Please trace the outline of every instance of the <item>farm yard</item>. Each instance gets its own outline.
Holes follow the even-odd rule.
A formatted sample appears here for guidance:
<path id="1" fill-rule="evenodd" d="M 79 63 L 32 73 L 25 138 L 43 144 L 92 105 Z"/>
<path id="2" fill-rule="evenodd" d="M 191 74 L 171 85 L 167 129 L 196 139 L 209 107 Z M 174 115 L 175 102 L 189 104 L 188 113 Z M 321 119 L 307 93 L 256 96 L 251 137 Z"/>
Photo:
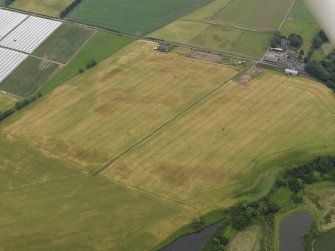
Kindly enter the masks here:
<path id="1" fill-rule="evenodd" d="M 58 17 L 59 17 L 60 12 L 66 8 L 72 1 L 73 0 L 56 0 L 58 1 L 50 0 L 16 0 L 9 6 L 12 8 L 41 14 L 49 16 Z"/>
<path id="2" fill-rule="evenodd" d="M 108 1 L 102 0 L 87 0 L 70 14 L 70 20 L 78 22 L 92 25 L 123 33 L 140 36 L 152 31 L 174 20 L 203 5 L 210 3 L 213 0 L 192 0 L 176 1 L 154 0 L 145 0 L 139 5 L 137 0 L 112 0 Z"/>

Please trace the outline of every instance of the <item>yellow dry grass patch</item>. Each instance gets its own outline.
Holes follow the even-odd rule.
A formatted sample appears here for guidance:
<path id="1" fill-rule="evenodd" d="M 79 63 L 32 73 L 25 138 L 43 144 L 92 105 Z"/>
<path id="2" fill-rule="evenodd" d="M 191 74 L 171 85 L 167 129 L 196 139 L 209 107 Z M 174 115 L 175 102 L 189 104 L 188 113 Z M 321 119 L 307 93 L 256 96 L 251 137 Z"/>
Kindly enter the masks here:
<path id="1" fill-rule="evenodd" d="M 231 81 L 192 110 L 143 144 L 127 154 L 105 170 L 104 175 L 115 180 L 184 201 L 198 207 L 215 208 L 228 205 L 226 199 L 249 189 L 259 181 L 260 176 L 278 171 L 278 167 L 289 166 L 296 161 L 302 161 L 319 154 L 334 153 L 335 133 L 335 103 L 334 96 L 330 90 L 319 84 L 300 78 L 291 78 L 275 73 L 263 73 L 256 79 L 245 86 Z"/>
<path id="2" fill-rule="evenodd" d="M 260 226 L 256 225 L 254 226 L 248 227 L 248 228 L 238 233 L 233 239 L 228 248 L 228 251 L 259 251 L 260 249 L 260 240 L 262 232 L 262 230 Z"/>
<path id="3" fill-rule="evenodd" d="M 33 12 L 45 15 L 51 16 L 58 17 L 61 11 L 65 9 L 65 7 L 69 5 L 72 1 L 73 0 L 56 0 L 58 1 L 52 0 L 16 0 L 10 7 L 15 8 L 31 12 Z"/>
<path id="4" fill-rule="evenodd" d="M 59 88 L 5 129 L 7 135 L 24 139 L 31 144 L 40 148 L 48 155 L 72 160 L 85 165 L 100 166 L 111 160 L 161 126 L 215 88 L 222 84 L 237 73 L 235 69 L 193 60 L 174 54 L 165 54 L 154 51 L 155 43 L 139 41 L 123 50 L 102 63 Z"/>

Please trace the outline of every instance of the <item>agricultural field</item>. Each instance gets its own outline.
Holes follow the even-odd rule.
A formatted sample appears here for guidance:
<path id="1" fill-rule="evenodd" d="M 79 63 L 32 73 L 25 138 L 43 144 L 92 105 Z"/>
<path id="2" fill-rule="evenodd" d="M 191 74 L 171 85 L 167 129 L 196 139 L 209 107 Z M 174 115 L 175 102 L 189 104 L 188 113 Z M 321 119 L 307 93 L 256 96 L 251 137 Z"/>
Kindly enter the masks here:
<path id="1" fill-rule="evenodd" d="M 16 0 L 9 6 L 12 8 L 41 14 L 49 16 L 58 17 L 61 11 L 73 1 L 71 0 L 56 0 L 58 1 L 52 0 Z"/>
<path id="2" fill-rule="evenodd" d="M 68 61 L 87 41 L 95 32 L 94 30 L 90 29 L 82 28 L 77 26 L 66 24 L 64 24 L 52 34 L 33 54 L 36 56 L 49 60 L 64 64 L 68 62 Z"/>
<path id="3" fill-rule="evenodd" d="M 237 84 L 233 81 L 223 86 L 183 116 L 167 126 L 145 141 L 135 147 L 113 162 L 101 174 L 114 180 L 180 200 L 205 210 L 211 207 L 217 207 L 227 205 L 232 195 L 252 187 L 258 183 L 263 175 L 269 178 L 282 167 L 291 165 L 310 158 L 315 155 L 335 151 L 333 144 L 335 130 L 332 125 L 335 119 L 334 112 L 334 97 L 331 91 L 324 87 L 308 80 L 283 76 L 279 74 L 265 72 L 246 86 Z M 25 129 L 19 127 L 17 131 Z"/>
<path id="4" fill-rule="evenodd" d="M 141 6 L 138 5 L 138 1 L 134 0 L 117 1 L 117 0 L 108 1 L 102 0 L 87 0 L 70 14 L 70 19 L 77 22 L 84 23 L 128 34 L 141 36 L 158 28 L 174 20 L 203 5 L 210 3 L 213 0 L 193 0 L 175 1 L 153 0 L 147 0 L 141 1 Z"/>
<path id="5" fill-rule="evenodd" d="M 46 83 L 51 74 L 57 69 L 59 65 L 51 62 L 46 61 L 31 57 L 26 60 L 11 73 L 5 80 L 0 83 L 0 89 L 7 92 L 14 94 L 21 97 L 28 97 L 34 93 L 39 87 Z"/>
<path id="6" fill-rule="evenodd" d="M 69 63 L 65 66 L 58 72 L 52 78 L 47 84 L 42 87 L 41 92 L 45 94 L 60 85 L 69 80 L 78 74 L 80 68 L 85 68 L 88 61 L 94 59 L 98 63 L 99 63 L 129 44 L 135 40 L 125 37 L 117 36 L 111 33 L 104 32 L 98 31 L 89 39 L 76 55 L 75 54 Z"/>
<path id="7" fill-rule="evenodd" d="M 292 4 L 292 0 L 272 1 L 259 0 L 255 1 L 237 0 L 232 2 L 225 0 L 220 0 L 209 4 L 148 35 L 147 36 L 169 41 L 186 44 L 188 45 L 220 52 L 232 53 L 241 56 L 255 58 L 260 58 L 264 53 L 270 42 L 273 32 L 280 26 Z M 265 11 L 266 15 L 259 15 L 260 9 Z"/>
<path id="8" fill-rule="evenodd" d="M 334 248 L 335 244 L 335 230 L 332 230 L 328 232 L 323 234 L 317 239 L 315 241 L 313 245 L 313 250 L 316 251 L 324 251 L 331 250 Z"/>
<path id="9" fill-rule="evenodd" d="M 212 19 L 246 27 L 264 29 L 273 31 L 277 29 L 285 17 L 289 9 L 293 2 L 292 0 L 256 0 L 252 1 L 246 0 L 234 0 L 225 8 L 221 10 Z"/>
<path id="10" fill-rule="evenodd" d="M 66 158 L 86 166 L 88 171 L 104 164 L 155 130 L 175 116 L 193 104 L 199 99 L 221 85 L 237 73 L 236 69 L 214 64 L 208 64 L 173 54 L 164 54 L 154 51 L 155 43 L 138 41 L 122 50 L 113 56 L 58 88 L 45 101 L 45 105 L 37 107 L 41 112 L 27 112 L 22 121 L 26 120 L 23 130 L 17 128 L 24 124 L 19 122 L 7 129 L 9 134 L 19 134 L 34 145 L 38 144 L 43 151 L 51 156 Z M 48 124 L 41 128 L 41 123 L 46 120 Z M 92 133 L 87 133 L 88 127 Z"/>
<path id="11" fill-rule="evenodd" d="M 15 105 L 15 104 L 17 101 L 17 99 L 11 96 L 6 95 L 2 94 L 0 94 L 0 112 L 2 112 L 10 108 Z"/>
<path id="12" fill-rule="evenodd" d="M 149 250 L 178 226 L 185 224 L 196 216 L 194 211 L 182 205 L 109 181 L 101 177 L 95 177 L 87 176 L 78 171 L 78 167 L 69 162 L 48 158 L 40 152 L 33 149 L 22 141 L 12 141 L 5 135 L 1 133 L 0 138 L 0 186 L 1 190 L 0 225 L 0 245 L 3 250 L 103 250 L 107 248 L 115 250 Z"/>
<path id="13" fill-rule="evenodd" d="M 257 58 L 263 55 L 270 42 L 272 36 L 271 33 L 265 32 L 258 32 L 240 29 L 227 25 L 213 25 L 188 21 L 179 20 L 157 31 L 150 35 L 150 36 L 169 41 L 190 45 L 205 49 L 210 49 L 219 52 L 229 52 L 238 55 Z"/>

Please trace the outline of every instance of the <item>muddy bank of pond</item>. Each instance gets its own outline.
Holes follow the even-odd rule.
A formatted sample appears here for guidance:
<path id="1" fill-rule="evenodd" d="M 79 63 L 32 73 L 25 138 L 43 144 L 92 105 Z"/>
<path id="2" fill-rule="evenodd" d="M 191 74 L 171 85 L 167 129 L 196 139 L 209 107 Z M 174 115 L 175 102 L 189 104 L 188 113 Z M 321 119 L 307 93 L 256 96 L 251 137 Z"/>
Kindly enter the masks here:
<path id="1" fill-rule="evenodd" d="M 305 211 L 300 211 L 295 213 L 294 213 L 284 217 L 280 222 L 279 231 L 280 251 L 304 251 L 304 245 L 303 238 L 308 232 L 311 226 L 313 220 L 312 216 L 309 212 Z"/>

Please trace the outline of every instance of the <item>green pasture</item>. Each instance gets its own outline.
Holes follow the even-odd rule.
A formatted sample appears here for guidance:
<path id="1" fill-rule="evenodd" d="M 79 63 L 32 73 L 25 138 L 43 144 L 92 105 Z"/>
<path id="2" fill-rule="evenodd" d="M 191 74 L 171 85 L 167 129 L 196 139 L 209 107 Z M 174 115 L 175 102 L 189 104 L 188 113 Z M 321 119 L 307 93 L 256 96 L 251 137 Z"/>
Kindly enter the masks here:
<path id="1" fill-rule="evenodd" d="M 169 41 L 172 41 L 215 51 L 236 54 L 243 56 L 259 58 L 263 55 L 271 40 L 272 34 L 267 32 L 258 32 L 235 28 L 227 25 L 212 25 L 196 21 L 187 21 L 179 20 L 153 33 L 149 36 Z"/>
<path id="2" fill-rule="evenodd" d="M 15 98 L 11 96 L 2 94 L 0 92 L 0 112 L 4 111 L 10 108 L 15 105 L 15 104 L 18 100 Z"/>
<path id="3" fill-rule="evenodd" d="M 9 6 L 12 8 L 18 9 L 30 12 L 33 12 L 49 16 L 58 17 L 59 17 L 60 12 L 66 8 L 73 0 L 56 0 L 58 1 L 52 0 L 16 0 Z"/>
<path id="4" fill-rule="evenodd" d="M 213 19 L 223 21 L 231 24 L 254 28 L 264 29 L 269 30 L 276 30 L 279 26 L 285 17 L 291 5 L 293 0 L 252 0 L 254 1 L 246 0 L 234 0 L 226 7 L 221 10 L 215 15 Z"/>
<path id="5" fill-rule="evenodd" d="M 76 26 L 68 24 L 64 24 L 59 28 L 40 46 L 38 48 L 33 54 L 39 57 L 49 60 L 55 61 L 59 63 L 65 64 L 85 43 L 94 33 L 94 30 L 83 28 Z"/>
<path id="6" fill-rule="evenodd" d="M 69 162 L 48 158 L 22 141 L 13 141 L 5 139 L 8 135 L 0 134 L 0 188 L 1 192 L 0 219 L 0 245 L 2 250 L 62 250 L 66 251 L 83 250 L 148 250 L 173 230 L 176 225 L 185 224 L 193 218 L 195 213 L 179 204 L 119 184 L 100 177 L 94 177 L 85 175 L 74 165 Z"/>
<path id="7" fill-rule="evenodd" d="M 57 69 L 59 65 L 54 63 L 38 59 L 33 57 L 30 57 L 26 60 L 7 77 L 4 81 L 0 83 L 0 89 L 22 97 L 27 97 L 34 93 L 36 90 L 46 83 L 53 72 Z"/>
<path id="8" fill-rule="evenodd" d="M 102 0 L 87 0 L 81 5 L 70 15 L 70 19 L 77 22 L 84 23 L 104 28 L 123 33 L 140 36 L 152 31 L 174 20 L 203 5 L 210 3 L 213 0 L 192 0 L 176 1 L 154 0 L 143 0 L 139 5 L 139 2 L 135 0 L 123 0 L 125 1 L 113 0 L 108 1 Z"/>
<path id="9" fill-rule="evenodd" d="M 67 81 L 78 74 L 80 68 L 86 68 L 86 63 L 90 60 L 94 60 L 98 63 L 102 61 L 118 51 L 129 44 L 135 40 L 129 38 L 113 35 L 115 34 L 104 32 L 96 32 L 90 39 L 83 47 L 71 60 L 68 64 L 59 70 L 46 85 L 42 87 L 41 92 L 46 93 Z"/>

